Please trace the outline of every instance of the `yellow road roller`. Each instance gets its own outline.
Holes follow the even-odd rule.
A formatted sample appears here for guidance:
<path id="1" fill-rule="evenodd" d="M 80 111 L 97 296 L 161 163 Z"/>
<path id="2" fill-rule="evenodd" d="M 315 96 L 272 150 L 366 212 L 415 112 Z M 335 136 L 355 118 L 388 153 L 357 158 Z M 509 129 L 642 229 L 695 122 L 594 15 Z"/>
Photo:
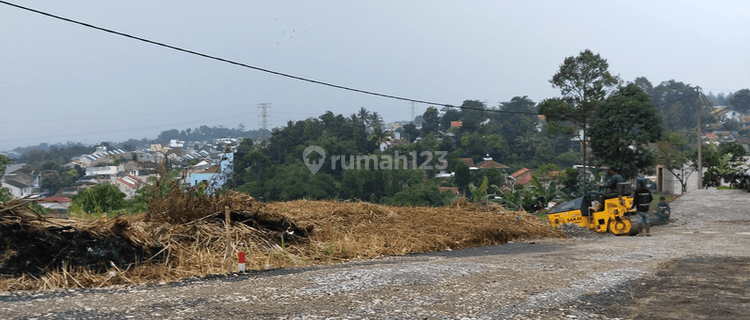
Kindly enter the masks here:
<path id="1" fill-rule="evenodd" d="M 548 214 L 548 218 L 552 226 L 556 226 L 568 223 L 575 223 L 581 226 L 599 233 L 604 233 L 609 232 L 615 235 L 629 235 L 638 233 L 637 224 L 630 220 L 636 213 L 635 209 L 631 209 L 633 204 L 632 189 L 630 182 L 618 183 L 616 190 L 609 190 L 609 192 L 602 192 L 603 196 L 598 199 L 597 203 L 593 203 L 590 196 L 581 197 L 561 204 Z"/>

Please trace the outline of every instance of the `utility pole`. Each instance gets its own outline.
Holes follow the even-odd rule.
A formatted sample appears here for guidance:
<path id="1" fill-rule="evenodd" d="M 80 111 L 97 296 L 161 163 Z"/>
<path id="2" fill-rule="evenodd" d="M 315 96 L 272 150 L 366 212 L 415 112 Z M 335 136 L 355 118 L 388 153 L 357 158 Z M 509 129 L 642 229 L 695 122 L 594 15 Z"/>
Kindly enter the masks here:
<path id="1" fill-rule="evenodd" d="M 697 120 L 697 128 L 698 148 L 697 146 L 698 154 L 698 186 L 699 190 L 703 188 L 702 175 L 703 175 L 702 160 L 702 153 L 701 149 L 702 145 L 701 117 L 701 110 L 699 97 L 700 95 L 700 87 L 696 86 L 696 98 Z"/>
<path id="2" fill-rule="evenodd" d="M 262 118 L 260 124 L 262 128 L 262 141 L 265 142 L 266 140 L 267 127 L 268 123 L 267 119 L 268 115 L 268 110 L 271 106 L 271 104 L 269 103 L 258 103 L 258 108 L 262 110 L 261 111 L 260 117 Z"/>

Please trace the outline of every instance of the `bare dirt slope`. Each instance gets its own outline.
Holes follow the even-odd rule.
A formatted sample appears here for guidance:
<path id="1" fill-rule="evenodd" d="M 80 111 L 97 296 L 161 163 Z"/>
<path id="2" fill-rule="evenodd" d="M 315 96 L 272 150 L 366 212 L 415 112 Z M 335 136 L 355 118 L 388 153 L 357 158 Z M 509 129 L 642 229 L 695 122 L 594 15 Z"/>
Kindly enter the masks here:
<path id="1" fill-rule="evenodd" d="M 671 223 L 651 229 L 652 237 L 594 237 L 590 239 L 547 240 L 405 256 L 352 261 L 344 264 L 300 269 L 280 269 L 257 273 L 198 279 L 165 285 L 29 292 L 0 293 L 0 318 L 97 318 L 118 319 L 135 318 L 188 319 L 199 318 L 222 319 L 237 317 L 256 319 L 537 319 L 638 319 L 686 319 L 750 319 L 748 263 L 750 256 L 750 193 L 739 191 L 693 190 L 674 202 Z"/>

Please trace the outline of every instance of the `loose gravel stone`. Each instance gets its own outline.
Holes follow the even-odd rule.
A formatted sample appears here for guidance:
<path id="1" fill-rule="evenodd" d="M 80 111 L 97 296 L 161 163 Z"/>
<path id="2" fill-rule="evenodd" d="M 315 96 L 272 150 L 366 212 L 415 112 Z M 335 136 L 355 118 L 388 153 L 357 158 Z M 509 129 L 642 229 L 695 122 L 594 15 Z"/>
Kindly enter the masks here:
<path id="1" fill-rule="evenodd" d="M 569 223 L 558 226 L 566 233 L 566 238 L 571 239 L 584 239 L 589 240 L 598 239 L 607 235 L 606 233 L 598 233 L 594 231 L 574 223 Z"/>

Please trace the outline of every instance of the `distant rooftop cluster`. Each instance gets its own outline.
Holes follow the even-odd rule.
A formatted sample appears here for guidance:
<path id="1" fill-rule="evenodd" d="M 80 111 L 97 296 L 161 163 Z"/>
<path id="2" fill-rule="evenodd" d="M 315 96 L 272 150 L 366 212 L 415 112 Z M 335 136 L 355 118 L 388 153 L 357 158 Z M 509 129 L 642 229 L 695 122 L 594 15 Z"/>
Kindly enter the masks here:
<path id="1" fill-rule="evenodd" d="M 126 153 L 126 152 L 120 149 L 115 149 L 117 150 L 103 152 L 93 153 L 93 154 L 82 156 L 85 158 L 91 161 L 92 162 L 97 160 L 104 156 L 108 156 L 121 155 Z"/>
<path id="2" fill-rule="evenodd" d="M 28 164 L 11 164 L 6 167 L 6 173 L 2 178 L 2 187 L 8 188 L 14 198 L 33 197 L 56 203 L 53 207 L 57 209 L 70 204 L 60 200 L 73 198 L 80 190 L 102 183 L 109 183 L 115 185 L 126 195 L 126 199 L 132 198 L 138 189 L 148 186 L 149 177 L 157 177 L 156 165 L 167 159 L 173 164 L 184 167 L 184 179 L 180 182 L 186 187 L 204 183 L 210 188 L 220 188 L 231 179 L 233 167 L 233 157 L 227 155 L 224 151 L 235 152 L 237 145 L 245 138 L 234 138 L 228 137 L 206 142 L 188 142 L 173 140 L 165 145 L 153 143 L 146 148 L 129 151 L 120 149 L 108 150 L 106 146 L 99 146 L 92 154 L 83 154 L 73 158 L 71 162 L 63 165 L 71 169 L 79 167 L 85 172 L 84 176 L 78 178 L 75 183 L 56 190 L 43 188 L 41 182 L 53 170 L 41 170 Z"/>

